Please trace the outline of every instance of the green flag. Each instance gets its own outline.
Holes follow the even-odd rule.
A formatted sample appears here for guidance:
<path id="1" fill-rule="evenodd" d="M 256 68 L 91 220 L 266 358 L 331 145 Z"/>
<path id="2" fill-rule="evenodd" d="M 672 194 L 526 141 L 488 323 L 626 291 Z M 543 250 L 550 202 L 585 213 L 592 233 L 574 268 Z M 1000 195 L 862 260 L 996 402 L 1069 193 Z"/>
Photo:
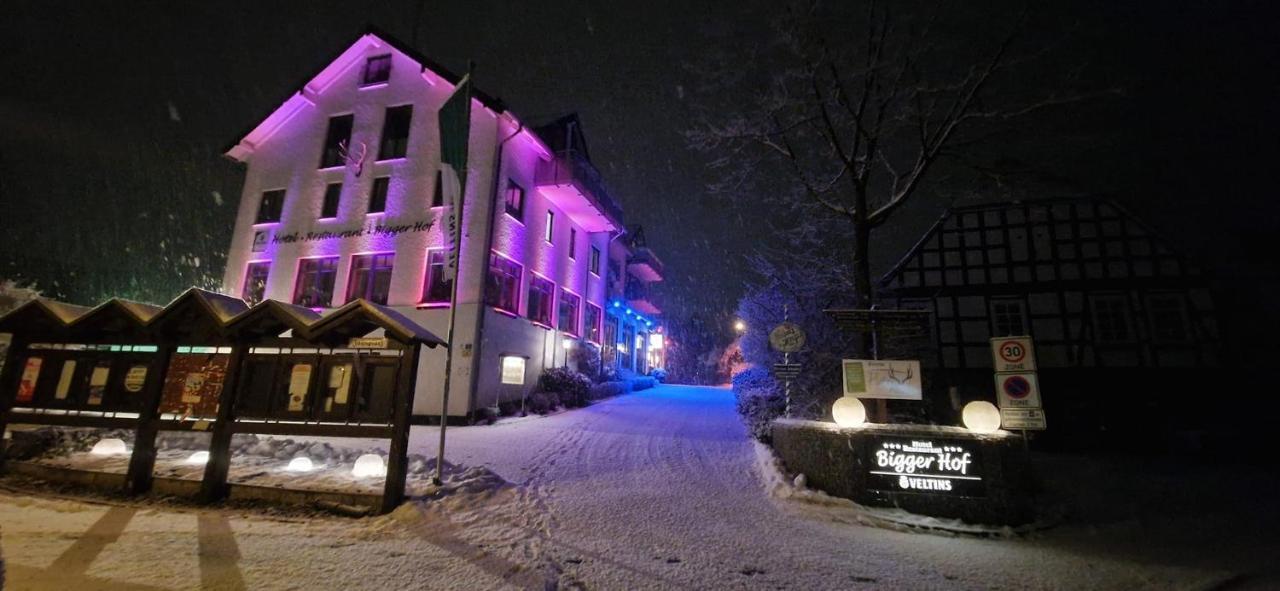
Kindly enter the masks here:
<path id="1" fill-rule="evenodd" d="M 461 218 L 466 184 L 471 105 L 471 90 L 470 73 L 460 81 L 454 92 L 441 108 L 438 115 L 439 126 L 442 192 L 447 206 L 446 230 L 450 245 L 446 275 L 451 278 L 456 277 L 458 253 L 460 248 Z"/>

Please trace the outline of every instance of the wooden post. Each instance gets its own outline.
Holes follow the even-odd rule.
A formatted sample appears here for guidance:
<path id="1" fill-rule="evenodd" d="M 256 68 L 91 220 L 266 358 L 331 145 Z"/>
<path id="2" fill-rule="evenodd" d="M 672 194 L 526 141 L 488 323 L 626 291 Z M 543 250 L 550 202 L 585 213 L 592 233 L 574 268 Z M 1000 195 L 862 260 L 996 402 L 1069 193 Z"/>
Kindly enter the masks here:
<path id="1" fill-rule="evenodd" d="M 387 513 L 399 506 L 404 500 L 407 474 L 407 453 L 410 431 L 410 422 L 415 393 L 421 347 L 421 343 L 415 343 L 404 349 L 400 364 L 401 378 L 398 382 L 393 409 L 393 423 L 385 485 L 380 512 Z"/>
<path id="2" fill-rule="evenodd" d="M 4 366 L 0 370 L 0 474 L 5 473 L 5 460 L 7 452 L 7 447 L 3 435 L 10 421 L 10 412 L 15 400 L 17 392 L 17 385 L 20 379 L 21 371 L 18 367 L 19 361 L 26 352 L 27 342 L 17 334 L 13 334 L 4 362 Z"/>
<path id="3" fill-rule="evenodd" d="M 230 464 L 230 443 L 234 432 L 235 408 L 237 401 L 242 370 L 249 347 L 239 343 L 233 351 L 220 393 L 217 418 L 212 429 L 208 460 L 206 464 L 199 497 L 201 502 L 208 503 L 219 501 L 226 497 L 228 491 L 227 480 Z"/>
<path id="4" fill-rule="evenodd" d="M 125 482 L 126 493 L 132 495 L 144 494 L 151 489 L 156 453 L 155 441 L 159 430 L 159 407 L 171 357 L 176 347 L 168 344 L 160 344 L 158 349 L 154 365 L 149 373 L 146 388 L 145 404 L 141 411 Z"/>

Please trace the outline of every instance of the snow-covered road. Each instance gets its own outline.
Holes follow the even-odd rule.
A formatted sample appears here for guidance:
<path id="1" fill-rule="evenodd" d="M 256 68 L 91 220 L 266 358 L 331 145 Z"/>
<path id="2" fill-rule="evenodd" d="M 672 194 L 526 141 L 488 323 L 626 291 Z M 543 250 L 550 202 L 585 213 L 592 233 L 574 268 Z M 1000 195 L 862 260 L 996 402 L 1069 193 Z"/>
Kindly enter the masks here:
<path id="1" fill-rule="evenodd" d="M 489 426 L 450 429 L 448 458 L 453 462 L 486 466 L 518 485 L 496 494 L 408 506 L 388 517 L 369 519 L 277 519 L 226 510 L 148 509 L 0 494 L 1 537 L 12 589 L 133 588 L 453 588 L 544 587 L 604 589 L 681 588 L 908 589 L 931 588 L 1077 588 L 1082 589 L 1205 588 L 1261 563 L 1278 548 L 1255 543 L 1201 552 L 1161 526 L 1121 522 L 1103 526 L 1066 526 L 1026 539 L 975 539 L 899 532 L 856 525 L 841 509 L 770 498 L 761 483 L 756 453 L 734 411 L 732 393 L 718 388 L 664 386 L 560 414 Z M 438 431 L 426 427 L 413 431 L 413 452 L 432 454 Z"/>

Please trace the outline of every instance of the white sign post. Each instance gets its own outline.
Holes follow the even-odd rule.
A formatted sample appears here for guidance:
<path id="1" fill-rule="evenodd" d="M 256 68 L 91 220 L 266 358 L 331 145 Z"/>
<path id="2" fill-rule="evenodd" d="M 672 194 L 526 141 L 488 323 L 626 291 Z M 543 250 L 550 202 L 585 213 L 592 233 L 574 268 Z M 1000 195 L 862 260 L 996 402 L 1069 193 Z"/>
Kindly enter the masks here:
<path id="1" fill-rule="evenodd" d="M 1040 393 L 1033 341 L 1029 336 L 992 337 L 991 342 L 997 399 L 1001 412 L 1001 424 L 1004 429 L 1022 429 L 1025 443 L 1026 430 L 1044 430 L 1046 426 Z"/>

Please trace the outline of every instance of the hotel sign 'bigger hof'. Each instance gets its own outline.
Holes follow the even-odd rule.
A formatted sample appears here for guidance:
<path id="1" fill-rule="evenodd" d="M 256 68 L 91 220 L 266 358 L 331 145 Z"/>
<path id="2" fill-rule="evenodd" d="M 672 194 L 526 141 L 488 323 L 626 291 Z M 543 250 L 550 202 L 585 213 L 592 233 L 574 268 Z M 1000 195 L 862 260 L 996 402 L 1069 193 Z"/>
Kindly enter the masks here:
<path id="1" fill-rule="evenodd" d="M 981 476 L 982 472 L 978 457 L 968 442 L 956 440 L 935 441 L 921 438 L 884 437 L 875 439 L 873 445 L 867 447 L 868 489 L 898 493 L 909 492 L 944 494 L 975 497 L 985 496 L 986 488 Z"/>

